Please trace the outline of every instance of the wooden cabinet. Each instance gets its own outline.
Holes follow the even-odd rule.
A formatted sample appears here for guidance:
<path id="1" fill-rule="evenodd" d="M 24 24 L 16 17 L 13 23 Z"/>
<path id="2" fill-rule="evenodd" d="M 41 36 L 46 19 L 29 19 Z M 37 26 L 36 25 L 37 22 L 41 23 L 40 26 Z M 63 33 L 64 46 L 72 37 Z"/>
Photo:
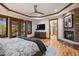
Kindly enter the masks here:
<path id="1" fill-rule="evenodd" d="M 46 39 L 46 32 L 35 32 L 35 37 L 39 38 Z"/>

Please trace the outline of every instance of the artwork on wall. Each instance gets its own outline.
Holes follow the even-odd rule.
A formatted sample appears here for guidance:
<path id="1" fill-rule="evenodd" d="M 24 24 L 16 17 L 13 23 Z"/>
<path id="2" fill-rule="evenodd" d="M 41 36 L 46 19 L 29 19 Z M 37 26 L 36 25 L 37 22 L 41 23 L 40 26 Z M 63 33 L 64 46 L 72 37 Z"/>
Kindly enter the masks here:
<path id="1" fill-rule="evenodd" d="M 73 15 L 71 14 L 69 15 L 64 17 L 64 27 L 69 28 L 73 27 Z"/>

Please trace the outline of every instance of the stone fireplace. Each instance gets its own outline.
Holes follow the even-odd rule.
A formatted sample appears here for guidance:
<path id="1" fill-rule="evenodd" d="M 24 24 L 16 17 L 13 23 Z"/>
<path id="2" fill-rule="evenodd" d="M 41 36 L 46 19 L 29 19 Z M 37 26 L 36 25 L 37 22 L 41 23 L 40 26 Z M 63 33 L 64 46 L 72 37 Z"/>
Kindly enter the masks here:
<path id="1" fill-rule="evenodd" d="M 74 41 L 74 31 L 64 31 L 64 38 L 70 40 Z"/>

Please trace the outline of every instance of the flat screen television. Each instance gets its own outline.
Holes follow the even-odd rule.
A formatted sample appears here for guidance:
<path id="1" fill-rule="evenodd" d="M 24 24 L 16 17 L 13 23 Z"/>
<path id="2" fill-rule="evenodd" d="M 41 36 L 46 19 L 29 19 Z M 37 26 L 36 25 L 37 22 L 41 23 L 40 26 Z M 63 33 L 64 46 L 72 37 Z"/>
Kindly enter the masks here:
<path id="1" fill-rule="evenodd" d="M 45 24 L 38 24 L 37 26 L 37 30 L 45 30 Z"/>

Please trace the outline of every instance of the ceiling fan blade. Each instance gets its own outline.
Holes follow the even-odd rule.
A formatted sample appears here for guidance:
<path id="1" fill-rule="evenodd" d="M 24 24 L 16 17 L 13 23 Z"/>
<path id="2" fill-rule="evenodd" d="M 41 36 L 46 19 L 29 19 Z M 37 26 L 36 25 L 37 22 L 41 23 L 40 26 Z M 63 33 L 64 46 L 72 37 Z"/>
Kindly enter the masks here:
<path id="1" fill-rule="evenodd" d="M 44 14 L 44 13 L 36 11 L 38 12 L 37 13 L 45 15 Z"/>

